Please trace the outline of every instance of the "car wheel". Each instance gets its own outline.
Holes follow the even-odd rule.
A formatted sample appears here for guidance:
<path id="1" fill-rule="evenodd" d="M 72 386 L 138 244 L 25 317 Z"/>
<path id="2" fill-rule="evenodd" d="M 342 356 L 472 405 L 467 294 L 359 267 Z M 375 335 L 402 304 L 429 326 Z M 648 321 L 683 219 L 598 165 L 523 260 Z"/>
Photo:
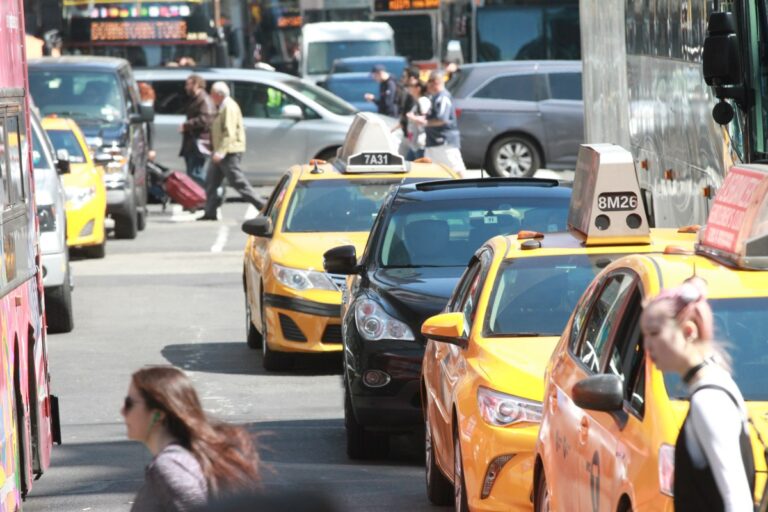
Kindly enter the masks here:
<path id="1" fill-rule="evenodd" d="M 443 475 L 436 463 L 432 441 L 431 426 L 428 417 L 428 413 L 425 411 L 425 466 L 427 495 L 430 502 L 436 505 L 451 505 L 453 498 L 453 486 L 450 480 Z"/>
<path id="2" fill-rule="evenodd" d="M 357 460 L 362 460 L 387 457 L 389 449 L 389 436 L 385 434 L 380 434 L 368 432 L 357 420 L 354 411 L 348 386 L 345 383 L 344 390 L 344 419 L 346 438 L 347 455 L 350 459 Z"/>
<path id="3" fill-rule="evenodd" d="M 262 364 L 264 369 L 268 371 L 283 371 L 291 369 L 293 365 L 293 359 L 291 355 L 287 353 L 272 350 L 269 346 L 267 332 L 267 324 L 264 315 L 264 311 L 262 306 L 262 338 L 263 338 L 261 346 L 262 350 Z"/>
<path id="4" fill-rule="evenodd" d="M 539 476 L 537 488 L 535 493 L 534 506 L 535 512 L 551 512 L 551 498 L 544 471 L 543 472 L 543 467 Z"/>
<path id="5" fill-rule="evenodd" d="M 246 324 L 247 346 L 252 349 L 257 349 L 262 348 L 263 340 L 261 335 L 252 323 L 252 316 L 247 294 L 247 289 L 245 295 L 245 312 Z"/>
<path id="6" fill-rule="evenodd" d="M 85 250 L 87 257 L 95 259 L 103 259 L 106 254 L 106 236 L 105 239 L 101 244 L 93 246 L 86 247 Z"/>
<path id="7" fill-rule="evenodd" d="M 147 212 L 146 207 L 142 207 L 137 214 L 137 231 L 141 231 L 145 230 L 147 222 Z"/>
<path id="8" fill-rule="evenodd" d="M 491 147 L 488 154 L 488 169 L 491 174 L 501 177 L 531 177 L 541 165 L 542 159 L 538 149 L 530 138 L 514 135 L 500 138 Z"/>
<path id="9" fill-rule="evenodd" d="M 74 327 L 74 323 L 72 302 L 69 263 L 67 263 L 67 270 L 64 281 L 62 285 L 45 291 L 45 297 L 46 315 L 49 333 L 64 333 L 71 332 Z"/>
<path id="10" fill-rule="evenodd" d="M 456 512 L 469 512 L 468 502 L 463 471 L 463 463 L 461 453 L 460 441 L 457 428 L 454 431 L 454 479 L 453 483 L 454 497 L 454 504 Z"/>
<path id="11" fill-rule="evenodd" d="M 138 230 L 137 222 L 138 223 L 136 208 L 135 198 L 133 198 L 127 213 L 124 215 L 116 216 L 115 221 L 115 228 L 114 226 L 115 237 L 119 239 L 132 239 L 136 238 Z"/>

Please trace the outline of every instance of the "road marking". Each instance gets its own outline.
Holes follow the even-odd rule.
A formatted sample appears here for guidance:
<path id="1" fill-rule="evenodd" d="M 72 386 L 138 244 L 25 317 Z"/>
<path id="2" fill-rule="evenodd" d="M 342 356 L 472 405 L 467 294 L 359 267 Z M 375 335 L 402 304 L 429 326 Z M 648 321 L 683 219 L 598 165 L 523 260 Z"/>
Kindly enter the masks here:
<path id="1" fill-rule="evenodd" d="M 229 230 L 229 226 L 220 226 L 219 228 L 216 240 L 214 244 L 211 247 L 210 251 L 214 253 L 218 253 L 222 252 L 226 243 L 228 239 Z"/>

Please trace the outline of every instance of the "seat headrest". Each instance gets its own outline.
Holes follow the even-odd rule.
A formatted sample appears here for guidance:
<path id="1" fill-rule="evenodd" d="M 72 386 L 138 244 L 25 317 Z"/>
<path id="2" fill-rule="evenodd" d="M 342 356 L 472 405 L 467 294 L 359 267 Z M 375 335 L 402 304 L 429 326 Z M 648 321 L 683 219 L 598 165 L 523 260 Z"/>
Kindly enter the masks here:
<path id="1" fill-rule="evenodd" d="M 405 238 L 404 243 L 410 255 L 412 264 L 429 264 L 428 259 L 437 256 L 444 250 L 450 239 L 450 231 L 447 221 L 431 219 L 425 219 L 409 222 L 405 227 L 404 232 Z"/>

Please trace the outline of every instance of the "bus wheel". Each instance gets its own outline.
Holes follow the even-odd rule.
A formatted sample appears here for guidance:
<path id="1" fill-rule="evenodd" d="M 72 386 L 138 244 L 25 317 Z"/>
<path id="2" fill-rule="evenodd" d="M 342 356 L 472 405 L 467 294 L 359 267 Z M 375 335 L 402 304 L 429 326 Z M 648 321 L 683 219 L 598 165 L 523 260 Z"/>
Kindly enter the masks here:
<path id="1" fill-rule="evenodd" d="M 74 327 L 74 321 L 72 307 L 71 285 L 70 278 L 69 264 L 67 262 L 67 271 L 62 285 L 45 291 L 45 295 L 46 315 L 48 327 L 48 331 L 52 333 L 66 333 L 72 331 Z"/>
<path id="2" fill-rule="evenodd" d="M 541 165 L 542 159 L 538 149 L 533 141 L 526 137 L 517 135 L 508 135 L 499 139 L 490 147 L 487 160 L 489 173 L 499 177 L 531 177 Z"/>

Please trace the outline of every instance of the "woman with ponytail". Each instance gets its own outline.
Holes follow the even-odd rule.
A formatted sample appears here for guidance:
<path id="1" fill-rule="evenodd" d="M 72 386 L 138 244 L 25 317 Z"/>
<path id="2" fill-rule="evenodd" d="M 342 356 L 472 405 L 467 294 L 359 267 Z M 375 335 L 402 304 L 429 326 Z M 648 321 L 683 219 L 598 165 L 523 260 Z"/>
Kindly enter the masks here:
<path id="1" fill-rule="evenodd" d="M 251 437 L 245 429 L 209 420 L 202 408 L 197 394 L 189 378 L 179 369 L 169 366 L 144 368 L 134 373 L 121 412 L 126 423 L 128 439 L 144 442 L 154 457 L 146 469 L 144 484 L 135 498 L 131 512 L 184 512 L 205 504 L 212 497 L 254 489 L 258 481 L 258 459 Z"/>
<path id="2" fill-rule="evenodd" d="M 678 436 L 675 448 L 674 507 L 676 512 L 695 511 L 699 512 L 716 511 L 742 512 L 754 510 L 753 496 L 755 469 L 748 429 L 748 415 L 743 397 L 730 373 L 730 360 L 722 345 L 714 341 L 713 313 L 706 299 L 706 287 L 702 279 L 693 277 L 678 287 L 663 291 L 646 304 L 641 317 L 641 328 L 646 352 L 661 371 L 678 373 L 687 387 L 690 400 L 689 411 Z"/>

